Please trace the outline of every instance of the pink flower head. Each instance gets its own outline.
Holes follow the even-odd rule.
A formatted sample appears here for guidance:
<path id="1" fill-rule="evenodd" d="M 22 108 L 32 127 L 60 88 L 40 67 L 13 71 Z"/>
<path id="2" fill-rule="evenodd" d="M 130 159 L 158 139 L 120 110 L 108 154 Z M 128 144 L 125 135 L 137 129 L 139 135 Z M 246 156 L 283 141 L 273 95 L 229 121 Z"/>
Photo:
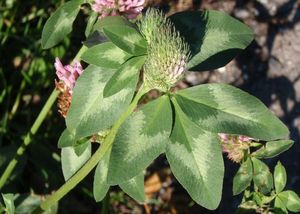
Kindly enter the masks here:
<path id="1" fill-rule="evenodd" d="M 78 77 L 82 74 L 83 70 L 81 65 L 80 62 L 76 61 L 75 60 L 74 65 L 69 65 L 63 66 L 59 58 L 56 58 L 54 66 L 55 66 L 56 70 L 56 75 L 58 76 L 59 80 L 63 81 L 69 90 L 72 95 L 72 91 L 75 85 L 75 83 Z"/>
<path id="2" fill-rule="evenodd" d="M 244 142 L 248 142 L 253 140 L 255 139 L 245 136 L 240 136 L 238 137 L 239 141 Z"/>
<path id="3" fill-rule="evenodd" d="M 96 12 L 100 14 L 100 18 L 107 17 L 105 16 L 110 16 L 125 15 L 127 18 L 132 19 L 136 18 L 142 11 L 145 0 L 95 0 L 94 4 L 92 5 L 92 9 Z"/>
<path id="4" fill-rule="evenodd" d="M 249 148 L 249 144 L 250 142 L 256 140 L 254 139 L 246 136 L 238 135 L 232 135 L 221 133 L 218 134 L 221 141 L 222 148 L 222 152 L 227 153 L 229 159 L 233 161 L 238 163 L 241 162 L 244 156 L 244 151 L 248 149 Z"/>

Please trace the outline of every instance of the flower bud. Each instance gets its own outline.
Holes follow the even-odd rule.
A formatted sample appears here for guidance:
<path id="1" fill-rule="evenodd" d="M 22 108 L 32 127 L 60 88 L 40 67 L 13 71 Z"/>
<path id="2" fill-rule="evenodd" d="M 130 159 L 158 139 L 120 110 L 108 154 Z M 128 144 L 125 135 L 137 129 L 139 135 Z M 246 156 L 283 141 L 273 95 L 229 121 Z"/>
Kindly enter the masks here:
<path id="1" fill-rule="evenodd" d="M 179 80 L 183 77 L 183 75 L 186 70 L 186 65 L 189 58 L 189 50 L 188 46 L 180 36 L 171 22 L 160 11 L 153 9 L 149 9 L 138 24 L 140 31 L 145 38 L 148 44 L 148 53 L 144 68 L 144 81 L 150 88 L 154 88 L 166 92 Z"/>

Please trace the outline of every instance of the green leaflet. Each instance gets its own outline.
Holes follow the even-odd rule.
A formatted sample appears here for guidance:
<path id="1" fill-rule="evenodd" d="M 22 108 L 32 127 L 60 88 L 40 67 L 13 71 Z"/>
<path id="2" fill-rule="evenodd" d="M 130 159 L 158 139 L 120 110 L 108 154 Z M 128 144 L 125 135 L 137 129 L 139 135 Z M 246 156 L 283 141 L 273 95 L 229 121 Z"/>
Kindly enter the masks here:
<path id="1" fill-rule="evenodd" d="M 101 161 L 98 164 L 95 171 L 93 185 L 93 194 L 96 201 L 97 202 L 102 201 L 107 193 L 109 189 L 110 185 L 107 182 L 108 165 L 111 151 L 111 148 L 103 157 Z"/>
<path id="2" fill-rule="evenodd" d="M 75 152 L 77 156 L 79 156 L 85 151 L 88 146 L 90 141 L 89 137 L 76 140 L 74 135 L 67 129 L 65 129 L 61 135 L 58 142 L 58 148 L 73 147 Z"/>
<path id="3" fill-rule="evenodd" d="M 252 158 L 253 168 L 253 179 L 254 183 L 263 194 L 266 194 L 270 192 L 273 187 L 273 177 L 267 165 L 263 162 L 255 158 Z"/>
<path id="4" fill-rule="evenodd" d="M 80 7 L 80 6 L 83 2 L 83 0 L 72 0 L 68 2 L 59 7 L 47 21 L 43 29 L 42 36 L 42 46 L 45 50 L 52 47 L 59 43 L 64 37 L 72 31 L 72 25 L 79 11 Z"/>
<path id="5" fill-rule="evenodd" d="M 286 207 L 282 200 L 281 201 L 280 197 L 277 196 L 275 199 L 274 208 L 275 206 L 275 213 L 278 214 L 288 214 L 287 208 Z"/>
<path id="6" fill-rule="evenodd" d="M 287 191 L 286 191 L 279 193 L 277 197 L 280 198 L 280 199 L 285 207 L 290 211 L 293 212 L 300 212 L 300 199 L 298 195 L 294 192 L 289 190 Z"/>
<path id="7" fill-rule="evenodd" d="M 285 169 L 283 165 L 278 161 L 278 162 L 275 168 L 274 173 L 274 179 L 275 189 L 277 194 L 281 192 L 284 188 L 286 184 L 287 178 L 286 170 Z"/>
<path id="8" fill-rule="evenodd" d="M 78 79 L 76 83 L 72 97 L 72 102 L 66 118 L 66 124 L 69 131 L 74 135 L 76 140 L 86 137 L 107 129 L 116 121 L 130 103 L 135 90 L 135 85 L 129 85 L 116 94 L 107 98 L 103 98 L 103 89 L 108 81 L 114 73 L 113 71 L 94 66 L 89 66 Z"/>
<path id="9" fill-rule="evenodd" d="M 266 145 L 261 148 L 253 153 L 252 156 L 256 157 L 257 158 L 272 158 L 288 150 L 294 143 L 292 140 L 279 140 L 277 141 L 271 141 L 266 143 Z"/>
<path id="10" fill-rule="evenodd" d="M 128 53 L 129 53 L 135 56 L 144 55 L 147 53 L 147 43 L 146 41 L 138 31 L 134 28 L 128 26 L 122 25 L 124 26 L 118 25 L 114 25 L 110 26 L 104 26 L 103 30 L 106 36 L 117 46 Z"/>
<path id="11" fill-rule="evenodd" d="M 31 194 L 17 194 L 15 200 L 15 206 L 16 208 L 14 214 L 30 214 L 41 204 L 43 200 L 39 195 Z M 58 203 L 55 203 L 54 205 L 42 213 L 43 214 L 56 214 L 58 211 Z"/>
<path id="12" fill-rule="evenodd" d="M 81 139 L 79 141 L 75 142 L 73 147 L 74 149 L 74 151 L 77 156 L 81 156 L 91 144 L 90 139 L 88 138 L 85 138 Z"/>
<path id="13" fill-rule="evenodd" d="M 108 175 L 108 171 L 110 170 L 109 161 L 111 154 L 111 148 L 105 155 L 101 161 L 97 165 L 94 177 L 93 186 L 93 191 L 94 197 L 97 202 L 102 201 L 107 193 L 110 187 L 110 183 Z M 139 202 L 143 202 L 145 198 L 144 193 L 144 178 L 143 173 L 139 172 L 137 176 L 132 178 L 128 180 L 123 180 L 119 182 L 121 182 L 119 185 L 122 189 L 127 194 L 134 199 Z"/>
<path id="14" fill-rule="evenodd" d="M 261 101 L 247 93 L 230 85 L 222 84 L 205 84 L 182 90 L 175 94 L 176 99 L 185 114 L 192 120 L 204 129 L 210 131 L 217 133 L 223 133 L 244 135 L 263 140 L 273 140 L 283 138 L 288 136 L 289 132 L 286 126 L 265 107 Z"/>
<path id="15" fill-rule="evenodd" d="M 62 133 L 59 139 L 58 144 L 58 148 L 69 147 L 73 146 L 75 141 L 75 136 L 67 129 L 65 129 Z"/>
<path id="16" fill-rule="evenodd" d="M 172 123 L 172 112 L 170 102 L 168 96 L 163 96 L 147 104 L 128 118 L 120 128 L 116 136 L 116 138 L 112 148 L 112 154 L 110 158 L 109 166 L 108 179 L 111 184 L 118 184 L 135 176 L 142 171 L 159 155 L 165 151 L 165 144 L 168 140 L 170 134 Z"/>
<path id="17" fill-rule="evenodd" d="M 134 25 L 124 17 L 122 16 L 109 16 L 102 18 L 97 20 L 97 21 L 94 26 L 93 31 L 103 31 L 103 28 L 108 26 L 123 26 L 125 25 L 130 27 L 134 27 Z"/>
<path id="18" fill-rule="evenodd" d="M 115 73 L 110 79 L 106 85 L 103 93 L 104 97 L 108 97 L 113 95 L 117 93 L 123 89 L 123 88 L 127 88 L 131 86 L 135 86 L 137 85 L 139 79 L 140 71 L 145 61 L 145 57 L 143 56 L 139 56 L 141 57 L 135 57 L 130 59 L 118 69 Z"/>
<path id="19" fill-rule="evenodd" d="M 104 33 L 100 31 L 96 31 L 92 33 L 91 33 L 87 39 L 83 43 L 83 45 L 89 48 L 92 48 L 93 46 L 100 45 L 100 44 L 108 42 L 108 40 L 104 34 Z"/>
<path id="20" fill-rule="evenodd" d="M 92 33 L 93 27 L 98 17 L 98 13 L 94 11 L 92 11 L 89 17 L 85 31 L 85 36 L 86 38 Z"/>
<path id="21" fill-rule="evenodd" d="M 96 20 L 98 21 L 94 24 L 91 35 L 88 38 L 84 43 L 85 46 L 91 47 L 95 45 L 100 44 L 104 42 L 107 42 L 108 40 L 103 32 L 103 28 L 107 26 L 109 27 L 114 26 L 125 26 L 123 25 L 135 28 L 134 27 L 136 26 L 125 18 L 121 16 L 108 16 L 103 18 Z"/>
<path id="22" fill-rule="evenodd" d="M 2 196 L 6 209 L 5 209 L 7 214 L 14 214 L 15 212 L 14 197 L 14 196 L 15 195 L 11 194 L 7 193 L 9 194 L 2 194 Z"/>
<path id="23" fill-rule="evenodd" d="M 253 39 L 253 33 L 251 29 L 239 21 L 228 15 L 222 12 L 216 11 L 188 11 L 175 14 L 169 17 L 190 47 L 192 57 L 188 64 L 188 69 L 196 71 L 200 71 L 216 69 L 225 65 L 235 57 L 239 53 L 250 44 Z"/>
<path id="24" fill-rule="evenodd" d="M 250 158 L 247 158 L 247 160 L 241 164 L 241 165 L 238 171 L 234 177 L 233 182 L 233 195 L 237 195 L 244 191 L 250 184 L 252 180 L 253 174 L 253 170 L 251 160 Z"/>
<path id="25" fill-rule="evenodd" d="M 105 68 L 117 69 L 132 56 L 126 52 L 119 48 L 117 46 L 110 42 L 106 42 L 92 47 L 85 51 L 81 57 L 82 60 L 90 64 Z"/>
<path id="26" fill-rule="evenodd" d="M 145 174 L 141 173 L 140 174 L 133 178 L 119 185 L 121 189 L 135 200 L 141 203 L 143 203 L 145 200 L 144 180 L 144 175 Z"/>
<path id="27" fill-rule="evenodd" d="M 91 144 L 89 143 L 85 150 L 78 156 L 75 151 L 74 147 L 66 147 L 62 148 L 61 155 L 61 157 L 62 169 L 65 181 L 66 181 L 82 167 L 91 156 Z"/>
<path id="28" fill-rule="evenodd" d="M 177 179 L 187 191 L 194 201 L 208 209 L 216 209 L 220 203 L 222 192 L 222 187 L 224 172 L 224 167 L 221 148 L 217 135 L 203 130 L 189 119 L 180 108 L 176 99 L 172 98 L 175 109 L 175 122 L 170 139 L 172 140 L 167 146 L 166 151 L 166 155 L 172 171 Z"/>

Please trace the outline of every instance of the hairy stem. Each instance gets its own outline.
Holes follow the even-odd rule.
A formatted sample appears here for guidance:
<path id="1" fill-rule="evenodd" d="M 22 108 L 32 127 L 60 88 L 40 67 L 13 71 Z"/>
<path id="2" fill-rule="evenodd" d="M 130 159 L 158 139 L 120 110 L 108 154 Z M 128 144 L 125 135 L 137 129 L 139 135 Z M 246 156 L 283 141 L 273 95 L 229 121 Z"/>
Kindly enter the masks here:
<path id="1" fill-rule="evenodd" d="M 14 157 L 10 162 L 1 176 L 0 181 L 0 191 L 2 188 L 10 176 L 18 162 L 19 158 L 23 155 L 28 145 L 32 142 L 32 138 L 36 133 L 45 119 L 48 113 L 55 102 L 60 92 L 54 89 L 50 96 L 43 107 L 37 118 L 30 129 L 30 130 L 25 137 L 22 144 L 21 145 L 18 149 Z M 75 57 L 74 60 L 79 60 L 82 54 L 87 48 L 88 47 L 82 46 L 81 48 Z"/>
<path id="2" fill-rule="evenodd" d="M 79 171 L 78 171 L 63 185 L 53 194 L 46 199 L 34 213 L 41 213 L 43 209 L 44 211 L 50 208 L 63 197 L 71 190 L 89 174 L 92 170 L 110 149 L 113 143 L 118 130 L 123 123 L 129 115 L 133 112 L 137 105 L 139 100 L 147 91 L 142 87 L 136 95 L 126 111 L 125 111 L 114 125 L 102 144 L 92 156 Z"/>

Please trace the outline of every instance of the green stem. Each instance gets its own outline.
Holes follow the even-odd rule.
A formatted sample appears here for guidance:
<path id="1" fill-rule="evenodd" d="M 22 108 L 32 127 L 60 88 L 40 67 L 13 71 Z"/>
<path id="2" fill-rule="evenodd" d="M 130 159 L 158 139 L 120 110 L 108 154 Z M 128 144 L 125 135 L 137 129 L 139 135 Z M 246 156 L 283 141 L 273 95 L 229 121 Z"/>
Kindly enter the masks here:
<path id="1" fill-rule="evenodd" d="M 114 125 L 102 144 L 92 156 L 79 171 L 78 171 L 63 185 L 53 194 L 46 199 L 34 213 L 41 213 L 43 209 L 44 211 L 50 208 L 63 197 L 87 176 L 98 163 L 102 159 L 106 153 L 111 147 L 113 143 L 118 130 L 123 123 L 129 115 L 133 112 L 137 105 L 139 100 L 147 91 L 143 88 L 141 88 L 134 98 L 126 111 L 121 116 L 118 120 Z"/>
<path id="2" fill-rule="evenodd" d="M 15 156 L 10 162 L 8 166 L 6 168 L 0 179 L 0 189 L 3 187 L 7 179 L 9 178 L 19 159 L 23 154 L 26 149 L 27 146 L 31 143 L 32 137 L 38 130 L 45 118 L 46 118 L 47 114 L 51 108 L 55 101 L 59 93 L 57 90 L 54 90 L 47 101 L 37 118 L 34 123 L 30 130 L 27 134 L 22 144 L 18 149 Z"/>
<path id="3" fill-rule="evenodd" d="M 73 61 L 78 60 L 76 61 L 80 61 L 80 58 L 83 53 L 89 48 L 83 45 L 78 52 L 74 58 Z"/>
<path id="4" fill-rule="evenodd" d="M 52 106 L 55 102 L 60 92 L 55 89 L 54 89 L 38 116 L 27 135 L 26 135 L 22 144 L 18 149 L 14 157 L 6 168 L 0 179 L 0 191 L 4 185 L 14 169 L 19 159 L 24 153 L 27 147 L 31 142 L 32 138 L 32 136 L 36 134 L 42 123 L 45 119 L 48 113 Z M 81 48 L 75 57 L 74 60 L 79 60 L 82 54 L 87 48 L 86 46 L 82 46 Z"/>
<path id="5" fill-rule="evenodd" d="M 24 78 L 21 83 L 20 88 L 19 88 L 17 96 L 12 108 L 11 112 L 9 116 L 10 121 L 11 120 L 17 111 L 17 110 L 19 106 L 22 93 L 26 85 L 26 82 Z"/>

